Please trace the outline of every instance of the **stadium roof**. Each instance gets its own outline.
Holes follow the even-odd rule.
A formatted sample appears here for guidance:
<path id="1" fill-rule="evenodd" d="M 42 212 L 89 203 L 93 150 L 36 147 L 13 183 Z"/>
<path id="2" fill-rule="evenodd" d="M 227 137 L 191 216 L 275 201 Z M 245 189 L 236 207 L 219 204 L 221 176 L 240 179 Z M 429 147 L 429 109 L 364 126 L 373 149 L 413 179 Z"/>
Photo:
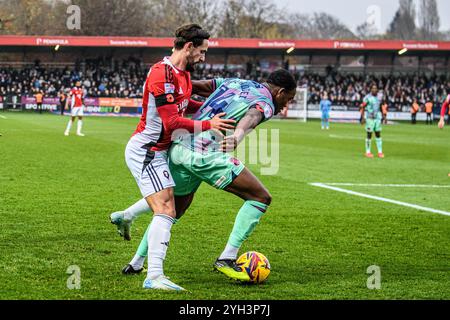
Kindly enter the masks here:
<path id="1" fill-rule="evenodd" d="M 370 41 L 356 40 L 298 40 L 282 39 L 278 40 L 256 39 L 246 39 L 216 38 L 210 40 L 210 48 L 275 49 L 286 49 L 290 48 L 301 49 L 334 50 L 398 50 L 405 49 L 419 51 L 450 51 L 450 42 L 428 41 L 377 40 Z M 91 47 L 119 47 L 142 48 L 148 47 L 159 48 L 171 48 L 173 45 L 173 38 L 131 37 L 100 37 L 78 36 L 11 36 L 0 36 L 0 46 L 54 46 Z"/>

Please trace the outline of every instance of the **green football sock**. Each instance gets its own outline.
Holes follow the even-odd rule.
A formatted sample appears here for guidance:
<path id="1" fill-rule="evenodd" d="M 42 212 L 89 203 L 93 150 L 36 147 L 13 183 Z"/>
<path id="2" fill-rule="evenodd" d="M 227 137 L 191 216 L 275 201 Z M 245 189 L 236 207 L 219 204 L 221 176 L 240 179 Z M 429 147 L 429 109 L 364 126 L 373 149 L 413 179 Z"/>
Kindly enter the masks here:
<path id="1" fill-rule="evenodd" d="M 147 239 L 148 231 L 150 227 L 150 223 L 144 234 L 142 239 L 136 252 L 136 256 L 137 255 L 141 257 L 146 257 L 148 253 L 148 244 Z M 174 224 L 178 222 L 178 219 L 174 219 Z"/>
<path id="2" fill-rule="evenodd" d="M 228 245 L 236 248 L 240 248 L 242 244 L 252 233 L 259 221 L 262 216 L 266 211 L 269 206 L 265 204 L 257 201 L 246 201 L 237 214 L 233 228 L 228 241 Z"/>
<path id="3" fill-rule="evenodd" d="M 376 143 L 379 154 L 380 153 L 384 152 L 382 150 L 382 138 L 376 138 Z"/>
<path id="4" fill-rule="evenodd" d="M 366 139 L 366 153 L 370 153 L 371 151 L 371 139 Z"/>

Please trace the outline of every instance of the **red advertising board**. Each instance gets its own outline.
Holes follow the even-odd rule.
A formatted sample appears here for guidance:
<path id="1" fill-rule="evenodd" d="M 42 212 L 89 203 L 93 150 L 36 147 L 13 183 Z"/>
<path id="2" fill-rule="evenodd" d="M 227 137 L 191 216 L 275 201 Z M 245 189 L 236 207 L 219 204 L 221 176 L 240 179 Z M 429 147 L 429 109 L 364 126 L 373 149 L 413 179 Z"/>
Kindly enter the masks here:
<path id="1" fill-rule="evenodd" d="M 259 49 L 285 49 L 289 48 L 304 49 L 343 50 L 398 50 L 406 48 L 409 50 L 432 51 L 450 51 L 450 42 L 430 41 L 426 41 L 376 40 L 372 41 L 352 40 L 311 40 L 283 39 L 275 40 L 253 39 L 214 38 L 216 39 L 210 39 L 210 48 L 236 48 Z M 54 46 L 58 45 L 62 46 L 103 47 L 153 47 L 170 48 L 173 44 L 173 38 L 130 37 L 99 37 L 77 36 L 0 36 L 0 46 Z"/>

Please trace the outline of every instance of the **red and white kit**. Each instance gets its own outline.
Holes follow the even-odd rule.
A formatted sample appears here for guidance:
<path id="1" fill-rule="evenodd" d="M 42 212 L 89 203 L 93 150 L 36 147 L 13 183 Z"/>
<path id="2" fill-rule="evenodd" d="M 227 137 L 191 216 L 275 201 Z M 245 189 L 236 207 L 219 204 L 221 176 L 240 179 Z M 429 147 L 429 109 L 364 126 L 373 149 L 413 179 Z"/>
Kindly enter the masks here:
<path id="1" fill-rule="evenodd" d="M 442 104 L 441 112 L 440 116 L 442 117 L 446 117 L 445 116 L 447 112 L 448 108 L 450 108 L 450 94 L 449 94 L 446 99 L 443 105 Z"/>
<path id="2" fill-rule="evenodd" d="M 70 91 L 71 111 L 71 116 L 75 117 L 78 116 L 83 116 L 83 105 L 82 101 L 83 97 L 83 90 L 84 89 L 75 87 Z"/>
<path id="3" fill-rule="evenodd" d="M 143 198 L 167 188 L 176 186 L 170 173 L 167 158 L 167 153 L 172 141 L 172 133 L 177 129 L 183 129 L 193 132 L 195 128 L 201 128 L 202 131 L 210 129 L 210 123 L 205 121 L 201 122 L 183 118 L 185 112 L 195 112 L 202 104 L 191 100 L 192 85 L 189 72 L 181 70 L 172 65 L 167 57 L 150 68 L 144 87 L 144 92 L 142 106 L 142 115 L 136 130 L 127 145 L 125 152 L 126 162 L 139 187 Z"/>

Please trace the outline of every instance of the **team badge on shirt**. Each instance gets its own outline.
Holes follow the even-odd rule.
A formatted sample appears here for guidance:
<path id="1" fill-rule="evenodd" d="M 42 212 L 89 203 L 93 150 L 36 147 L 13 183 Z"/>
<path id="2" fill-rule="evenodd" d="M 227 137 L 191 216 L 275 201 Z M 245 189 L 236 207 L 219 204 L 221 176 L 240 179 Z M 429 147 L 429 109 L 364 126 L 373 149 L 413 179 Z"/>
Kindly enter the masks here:
<path id="1" fill-rule="evenodd" d="M 165 90 L 165 94 L 174 93 L 175 91 L 175 85 L 170 83 L 165 83 L 164 86 Z"/>

